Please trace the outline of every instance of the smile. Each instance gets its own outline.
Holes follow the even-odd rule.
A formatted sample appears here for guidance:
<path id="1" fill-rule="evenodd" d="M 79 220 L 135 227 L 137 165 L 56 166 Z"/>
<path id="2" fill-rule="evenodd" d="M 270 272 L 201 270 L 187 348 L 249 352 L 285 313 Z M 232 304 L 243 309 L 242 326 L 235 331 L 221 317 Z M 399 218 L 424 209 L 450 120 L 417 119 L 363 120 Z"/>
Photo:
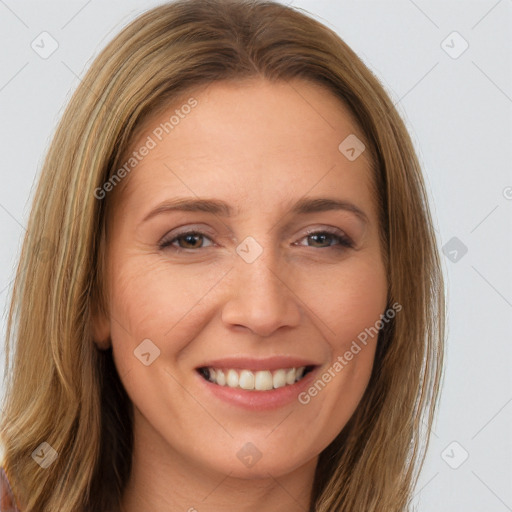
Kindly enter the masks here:
<path id="1" fill-rule="evenodd" d="M 231 388 L 240 389 L 251 391 L 267 391 L 293 385 L 305 377 L 313 368 L 313 366 L 303 366 L 294 368 L 285 368 L 274 370 L 262 370 L 254 371 L 246 369 L 239 370 L 235 369 L 224 369 L 209 367 L 198 368 L 198 371 L 204 379 L 214 384 Z"/>

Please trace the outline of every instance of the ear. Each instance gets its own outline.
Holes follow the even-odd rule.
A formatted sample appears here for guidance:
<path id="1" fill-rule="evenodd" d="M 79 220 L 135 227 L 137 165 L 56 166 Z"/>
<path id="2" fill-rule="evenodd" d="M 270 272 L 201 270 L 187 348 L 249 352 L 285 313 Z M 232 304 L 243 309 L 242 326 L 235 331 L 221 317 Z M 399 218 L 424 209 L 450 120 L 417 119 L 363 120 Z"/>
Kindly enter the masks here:
<path id="1" fill-rule="evenodd" d="M 98 349 L 103 350 L 110 348 L 111 344 L 110 322 L 104 312 L 100 311 L 100 309 L 97 305 L 92 307 L 91 322 L 91 330 L 93 339 Z"/>

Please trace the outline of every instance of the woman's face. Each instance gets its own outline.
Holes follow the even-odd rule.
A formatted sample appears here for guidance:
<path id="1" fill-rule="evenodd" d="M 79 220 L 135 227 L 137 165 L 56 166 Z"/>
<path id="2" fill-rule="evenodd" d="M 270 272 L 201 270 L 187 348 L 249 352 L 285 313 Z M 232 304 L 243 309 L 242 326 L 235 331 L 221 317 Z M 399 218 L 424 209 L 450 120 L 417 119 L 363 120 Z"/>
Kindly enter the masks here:
<path id="1" fill-rule="evenodd" d="M 365 345 L 357 337 L 375 324 L 386 310 L 387 283 L 380 245 L 376 205 L 372 197 L 369 155 L 358 144 L 363 137 L 344 106 L 333 95 L 317 85 L 300 80 L 276 83 L 262 81 L 212 83 L 148 121 L 134 146 L 126 186 L 109 222 L 107 260 L 110 316 L 94 320 L 94 334 L 99 345 L 110 336 L 118 372 L 135 409 L 134 439 L 156 458 L 244 478 L 283 475 L 304 466 L 316 464 L 316 456 L 337 436 L 354 412 L 370 379 L 377 337 L 368 336 Z"/>

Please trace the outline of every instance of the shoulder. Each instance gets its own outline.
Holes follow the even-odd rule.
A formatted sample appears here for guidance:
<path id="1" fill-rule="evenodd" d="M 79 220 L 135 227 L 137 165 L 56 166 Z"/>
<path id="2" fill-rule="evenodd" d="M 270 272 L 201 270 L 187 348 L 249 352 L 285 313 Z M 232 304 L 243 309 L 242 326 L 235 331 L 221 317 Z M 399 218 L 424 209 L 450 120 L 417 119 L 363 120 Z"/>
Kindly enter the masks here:
<path id="1" fill-rule="evenodd" d="M 7 476 L 3 467 L 0 467 L 0 512 L 20 512 L 16 505 L 16 502 Z"/>

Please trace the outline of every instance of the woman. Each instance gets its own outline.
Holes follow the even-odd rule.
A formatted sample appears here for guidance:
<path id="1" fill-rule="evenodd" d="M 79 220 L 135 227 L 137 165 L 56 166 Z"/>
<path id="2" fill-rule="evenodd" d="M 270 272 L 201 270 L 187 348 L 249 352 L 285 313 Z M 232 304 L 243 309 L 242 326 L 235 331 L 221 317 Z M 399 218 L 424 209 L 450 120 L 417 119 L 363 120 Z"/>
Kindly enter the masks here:
<path id="1" fill-rule="evenodd" d="M 297 10 L 272 2 L 181 0 L 148 11 L 124 29 L 95 60 L 69 104 L 49 151 L 37 190 L 17 274 L 8 324 L 6 397 L 0 430 L 5 452 L 3 463 L 20 511 L 48 511 L 221 510 L 406 511 L 427 444 L 440 384 L 444 331 L 443 281 L 422 174 L 404 125 L 379 82 L 334 32 Z"/>

